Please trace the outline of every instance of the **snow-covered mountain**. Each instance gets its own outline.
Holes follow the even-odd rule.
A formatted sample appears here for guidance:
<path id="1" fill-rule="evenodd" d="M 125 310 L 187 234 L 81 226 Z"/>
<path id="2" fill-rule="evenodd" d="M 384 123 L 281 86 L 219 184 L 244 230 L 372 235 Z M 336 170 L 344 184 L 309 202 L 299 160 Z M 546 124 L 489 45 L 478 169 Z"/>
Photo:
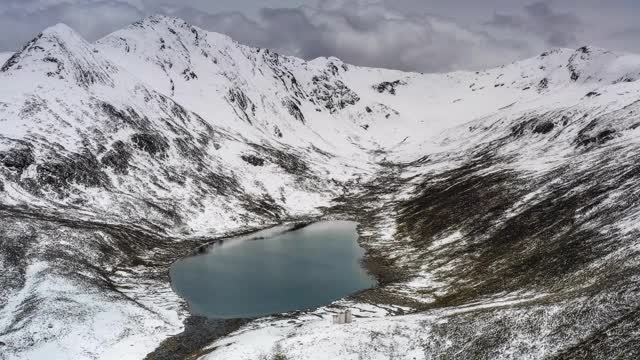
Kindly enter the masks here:
<path id="1" fill-rule="evenodd" d="M 51 27 L 2 62 L 0 79 L 0 358 L 138 359 L 155 350 L 149 358 L 202 354 L 212 359 L 255 358 L 281 352 L 291 359 L 428 358 L 634 358 L 638 351 L 638 256 L 638 187 L 640 56 L 614 53 L 591 47 L 552 50 L 530 59 L 486 71 L 424 74 L 358 67 L 328 57 L 307 61 L 239 44 L 224 35 L 208 32 L 174 18 L 153 16 L 90 44 L 65 25 Z M 166 270 L 173 261 L 213 238 L 293 220 L 339 217 L 359 220 L 360 241 L 367 250 L 367 268 L 377 276 L 381 286 L 309 313 L 253 321 L 227 337 L 240 324 L 208 325 L 188 315 L 184 302 L 171 291 Z M 344 305 L 354 309 L 359 320 L 346 328 L 331 327 L 329 314 Z"/>

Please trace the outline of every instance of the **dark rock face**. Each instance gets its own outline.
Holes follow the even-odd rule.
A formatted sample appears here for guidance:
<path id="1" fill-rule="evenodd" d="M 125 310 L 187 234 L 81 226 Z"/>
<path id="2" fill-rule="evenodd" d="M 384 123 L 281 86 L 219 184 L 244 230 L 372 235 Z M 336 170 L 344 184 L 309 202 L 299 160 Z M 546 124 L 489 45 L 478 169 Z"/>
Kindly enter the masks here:
<path id="1" fill-rule="evenodd" d="M 550 132 L 554 129 L 554 123 L 550 121 L 543 121 L 535 126 L 533 130 L 534 133 L 542 134 L 546 134 Z"/>
<path id="2" fill-rule="evenodd" d="M 246 122 L 253 123 L 250 115 L 255 116 L 256 107 L 252 101 L 241 89 L 237 88 L 233 88 L 228 91 L 227 99 L 234 108 L 236 112 L 242 119 L 248 121 Z"/>
<path id="3" fill-rule="evenodd" d="M 580 62 L 584 61 L 589 60 L 591 51 L 587 46 L 577 49 L 569 59 L 567 66 L 570 76 L 571 81 L 576 81 L 580 78 L 581 74 L 579 67 Z"/>
<path id="4" fill-rule="evenodd" d="M 130 108 L 123 110 L 118 109 L 111 104 L 101 102 L 100 107 L 102 111 L 108 118 L 112 126 L 116 129 L 127 126 L 140 130 L 144 130 L 150 128 L 151 124 L 148 118 L 140 116 L 134 109 Z"/>
<path id="5" fill-rule="evenodd" d="M 292 94 L 293 97 L 300 99 L 305 99 L 307 95 L 294 75 L 284 64 L 289 60 L 285 57 L 280 56 L 278 53 L 265 49 L 262 53 L 262 58 L 265 64 L 270 68 L 273 73 L 275 78 L 279 80 Z"/>
<path id="6" fill-rule="evenodd" d="M 392 82 L 387 82 L 387 81 L 377 84 L 373 85 L 373 89 L 380 93 L 388 93 L 392 95 L 396 95 L 396 88 L 400 86 L 401 85 L 406 85 L 406 82 L 400 81 L 401 80 L 396 80 Z"/>
<path id="7" fill-rule="evenodd" d="M 197 79 L 197 77 L 196 73 L 191 70 L 187 68 L 182 73 L 183 76 L 186 81 Z"/>
<path id="8" fill-rule="evenodd" d="M 576 52 L 584 54 L 588 54 L 591 53 L 591 49 L 587 46 L 583 46 L 577 49 L 576 48 Z"/>
<path id="9" fill-rule="evenodd" d="M 539 122 L 539 118 L 534 118 L 532 119 L 524 119 L 520 122 L 512 127 L 511 130 L 511 135 L 515 137 L 520 137 L 524 135 L 533 129 L 537 126 Z"/>
<path id="10" fill-rule="evenodd" d="M 553 50 L 546 51 L 539 55 L 541 56 L 538 57 L 543 58 L 548 57 L 548 56 L 559 53 L 560 51 L 560 49 L 551 49 Z"/>
<path id="11" fill-rule="evenodd" d="M 202 147 L 207 145 L 208 141 L 201 142 L 201 143 L 187 136 L 174 139 L 174 143 L 176 148 L 178 152 L 184 159 L 194 163 L 200 164 L 202 167 L 204 164 L 206 154 Z"/>
<path id="12" fill-rule="evenodd" d="M 327 68 L 329 71 L 333 76 L 337 76 L 339 73 L 339 68 L 332 62 L 330 62 L 327 64 Z"/>
<path id="13" fill-rule="evenodd" d="M 306 162 L 303 160 L 293 152 L 286 152 L 282 150 L 271 147 L 255 144 L 250 144 L 255 150 L 269 158 L 271 162 L 276 164 L 284 170 L 292 175 L 305 176 L 309 176 L 310 170 Z"/>
<path id="14" fill-rule="evenodd" d="M 354 105 L 361 99 L 358 95 L 345 85 L 342 81 L 335 79 L 330 80 L 330 76 L 326 73 L 312 77 L 313 87 L 311 94 L 315 102 L 327 109 L 332 113 L 334 113 L 345 108 L 350 105 Z"/>
<path id="15" fill-rule="evenodd" d="M 600 119 L 594 119 L 581 129 L 578 133 L 575 143 L 578 147 L 586 147 L 594 145 L 601 145 L 613 139 L 618 135 L 616 130 L 612 128 L 606 127 L 606 123 Z"/>
<path id="16" fill-rule="evenodd" d="M 169 145 L 166 139 L 162 136 L 158 134 L 144 133 L 139 133 L 131 136 L 131 140 L 133 144 L 136 148 L 149 154 L 154 157 L 162 158 L 166 157 L 166 153 L 169 148 Z"/>
<path id="17" fill-rule="evenodd" d="M 206 172 L 203 176 L 196 176 L 196 179 L 203 183 L 206 187 L 205 189 L 207 192 L 211 190 L 216 194 L 226 196 L 237 194 L 240 192 L 240 185 L 238 181 L 235 177 L 227 176 L 227 175 L 210 172 Z"/>
<path id="18" fill-rule="evenodd" d="M 128 173 L 129 160 L 130 160 L 132 155 L 127 148 L 126 144 L 121 141 L 116 141 L 112 146 L 113 149 L 109 150 L 101 159 L 101 163 L 106 166 L 112 168 L 115 173 L 122 175 L 127 175 Z"/>
<path id="19" fill-rule="evenodd" d="M 299 106 L 300 102 L 296 99 L 288 98 L 283 101 L 283 105 L 287 108 L 288 112 L 296 119 L 304 124 L 305 122 L 305 118 Z"/>
<path id="20" fill-rule="evenodd" d="M 16 171 L 19 175 L 29 166 L 34 163 L 35 159 L 31 148 L 27 146 L 18 146 L 4 152 L 0 152 L 0 162 L 2 165 L 10 170 Z"/>
<path id="21" fill-rule="evenodd" d="M 570 77 L 572 81 L 577 81 L 579 79 L 580 75 L 580 73 L 575 70 L 570 70 L 571 75 Z"/>
<path id="22" fill-rule="evenodd" d="M 261 197 L 242 196 L 240 199 L 241 201 L 240 205 L 245 209 L 250 212 L 266 217 L 277 219 L 282 218 L 287 212 L 279 205 L 275 201 L 269 194 L 265 194 Z"/>
<path id="23" fill-rule="evenodd" d="M 254 166 L 264 166 L 265 162 L 265 160 L 261 158 L 254 155 L 242 155 L 241 158 L 246 162 Z"/>
<path id="24" fill-rule="evenodd" d="M 577 141 L 578 146 L 600 145 L 605 143 L 615 138 L 617 133 L 616 130 L 611 129 L 607 129 L 599 132 L 594 136 L 592 135 L 588 135 L 584 133 L 579 134 Z"/>
<path id="25" fill-rule="evenodd" d="M 56 65 L 56 69 L 55 71 L 51 71 L 47 73 L 47 76 L 52 77 L 56 76 L 60 76 L 62 72 L 64 69 L 64 65 L 61 61 L 56 58 L 52 57 L 47 57 L 43 59 L 44 62 L 48 62 Z"/>
<path id="26" fill-rule="evenodd" d="M 249 105 L 251 101 L 242 90 L 235 88 L 229 90 L 228 97 L 230 101 L 236 103 L 240 109 L 245 110 L 247 110 Z"/>
<path id="27" fill-rule="evenodd" d="M 274 136 L 275 134 L 278 138 L 282 138 L 283 137 L 283 133 L 282 132 L 278 126 L 274 126 Z"/>
<path id="28" fill-rule="evenodd" d="M 537 88 L 539 93 L 540 92 L 548 88 L 549 82 L 548 78 L 544 78 L 538 83 Z"/>
<path id="29" fill-rule="evenodd" d="M 37 241 L 37 237 L 36 233 L 31 225 L 25 226 L 23 230 L 19 231 L 11 227 L 15 226 L 15 219 L 10 219 L 14 221 L 7 221 L 11 218 L 3 215 L 3 220 L 0 224 L 0 262 L 4 264 L 5 268 L 0 278 L 2 281 L 4 289 L 17 289 L 24 285 L 26 274 L 26 267 L 29 263 L 28 254 L 30 250 Z"/>
<path id="30" fill-rule="evenodd" d="M 37 184 L 41 187 L 48 187 L 55 191 L 60 192 L 69 188 L 74 183 L 91 187 L 101 187 L 105 188 L 110 185 L 109 177 L 101 170 L 101 164 L 91 152 L 86 150 L 81 153 L 73 153 L 65 157 L 61 157 L 51 162 L 47 162 L 37 165 Z"/>

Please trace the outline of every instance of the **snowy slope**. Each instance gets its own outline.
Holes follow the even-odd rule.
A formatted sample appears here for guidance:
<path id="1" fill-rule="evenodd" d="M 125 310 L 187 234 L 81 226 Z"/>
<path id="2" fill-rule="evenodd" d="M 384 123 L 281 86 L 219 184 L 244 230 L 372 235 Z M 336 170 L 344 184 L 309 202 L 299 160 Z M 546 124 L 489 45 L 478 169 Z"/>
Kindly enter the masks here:
<path id="1" fill-rule="evenodd" d="M 169 264 L 213 237 L 258 228 L 302 217 L 336 216 L 359 220 L 362 245 L 382 286 L 372 291 L 290 319 L 261 319 L 210 345 L 218 348 L 208 356 L 213 359 L 248 358 L 284 351 L 292 359 L 326 358 L 327 353 L 339 358 L 412 358 L 480 354 L 493 358 L 540 358 L 587 352 L 600 356 L 609 348 L 631 350 L 635 320 L 637 263 L 636 155 L 638 147 L 640 56 L 614 53 L 591 47 L 552 50 L 537 57 L 480 72 L 424 74 L 352 66 L 332 57 L 306 61 L 239 44 L 224 35 L 208 32 L 174 18 L 153 16 L 90 44 L 65 25 L 52 26 L 2 62 L 0 100 L 0 285 L 0 349 L 6 358 L 142 358 L 167 337 L 183 331 L 188 314 L 182 301 L 170 289 L 167 273 Z M 330 313 L 342 305 L 360 309 L 356 323 L 338 330 L 328 324 Z M 620 341 L 602 342 L 603 328 L 625 333 Z M 468 345 L 477 336 L 490 339 L 481 344 Z"/>

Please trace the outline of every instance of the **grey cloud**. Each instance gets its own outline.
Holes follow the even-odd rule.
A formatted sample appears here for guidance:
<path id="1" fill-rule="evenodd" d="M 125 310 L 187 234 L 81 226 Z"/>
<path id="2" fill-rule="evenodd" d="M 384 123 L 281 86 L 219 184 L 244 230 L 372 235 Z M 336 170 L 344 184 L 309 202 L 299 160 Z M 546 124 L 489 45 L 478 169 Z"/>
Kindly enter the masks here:
<path id="1" fill-rule="evenodd" d="M 465 27 L 452 20 L 432 15 L 421 15 L 392 10 L 383 2 L 372 0 L 321 0 L 314 5 L 291 8 L 262 8 L 254 19 L 240 12 L 210 14 L 192 7 L 176 5 L 165 1 L 140 0 L 29 0 L 29 11 L 19 11 L 13 3 L 0 14 L 0 31 L 11 36 L 0 38 L 0 49 L 14 49 L 44 28 L 59 22 L 64 22 L 91 40 L 152 13 L 163 13 L 179 17 L 208 30 L 224 33 L 245 44 L 274 50 L 308 59 L 323 56 L 336 56 L 347 62 L 365 66 L 395 68 L 405 70 L 435 72 L 462 69 L 473 69 L 496 65 L 533 54 L 531 47 L 527 40 L 495 38 L 490 32 Z M 555 15 L 544 13 L 545 8 L 533 7 L 527 10 L 531 16 L 546 17 Z"/>
<path id="2" fill-rule="evenodd" d="M 524 20 L 519 16 L 513 15 L 494 14 L 493 19 L 486 24 L 501 27 L 516 28 L 520 28 L 524 25 Z"/>
<path id="3" fill-rule="evenodd" d="M 259 19 L 254 20 L 239 12 L 224 13 L 211 15 L 203 13 L 193 9 L 181 9 L 173 14 L 205 29 L 227 34 L 239 42 L 247 45 L 265 48 L 270 48 L 285 53 L 307 58 L 332 55 L 330 47 L 326 46 L 326 28 L 313 24 L 306 13 L 301 8 L 261 9 L 259 13 Z"/>
<path id="4" fill-rule="evenodd" d="M 187 19 L 202 27 L 228 34 L 240 42 L 255 46 L 271 48 L 281 52 L 309 59 L 321 56 L 336 56 L 347 62 L 365 66 L 384 67 L 418 71 L 443 71 L 461 68 L 474 68 L 498 64 L 506 58 L 514 58 L 522 54 L 522 48 L 508 41 L 501 43 L 484 33 L 467 29 L 451 21 L 434 17 L 408 15 L 392 11 L 378 3 L 366 2 L 337 4 L 333 1 L 321 3 L 318 7 L 305 6 L 292 9 L 262 9 L 255 21 L 237 13 L 220 14 L 215 16 L 200 16 Z M 188 15 L 183 12 L 179 15 Z"/>
<path id="5" fill-rule="evenodd" d="M 558 13 L 552 11 L 548 2 L 539 2 L 525 6 L 525 11 L 541 31 L 542 30 L 547 33 L 547 41 L 554 46 L 567 46 L 576 45 L 577 37 L 577 33 L 582 25 L 582 22 L 577 15 L 568 12 Z"/>
<path id="6" fill-rule="evenodd" d="M 517 14 L 513 15 L 502 14 L 496 13 L 490 21 L 485 24 L 498 27 L 521 30 L 523 32 L 516 34 L 523 37 L 525 32 L 541 37 L 549 46 L 562 47 L 576 46 L 579 32 L 584 24 L 577 15 L 569 12 L 555 12 L 547 1 L 540 1 L 524 6 L 522 15 Z"/>
<path id="7" fill-rule="evenodd" d="M 572 33 L 568 32 L 554 31 L 549 34 L 547 38 L 547 42 L 551 45 L 557 47 L 574 47 L 578 44 L 576 35 Z"/>
<path id="8" fill-rule="evenodd" d="M 272 49 L 308 59 L 320 56 L 336 56 L 350 63 L 368 66 L 420 71 L 442 71 L 488 67 L 534 55 L 550 47 L 572 47 L 590 43 L 606 47 L 612 45 L 619 49 L 638 49 L 633 23 L 625 27 L 606 19 L 621 16 L 630 5 L 623 0 L 610 0 L 618 4 L 613 15 L 603 15 L 595 10 L 599 2 L 594 0 L 553 0 L 533 2 L 529 0 L 489 0 L 481 2 L 465 0 L 316 0 L 304 2 L 300 0 L 274 0 L 270 3 L 281 7 L 260 9 L 266 3 L 258 0 L 229 0 L 212 2 L 201 0 L 44 0 L 0 0 L 0 51 L 13 50 L 43 29 L 58 22 L 64 22 L 91 40 L 152 14 L 159 13 L 180 17 L 202 28 L 227 34 L 243 44 Z M 219 9 L 235 9 L 243 11 L 219 12 Z M 620 35 L 625 28 L 632 29 Z"/>
<path id="9" fill-rule="evenodd" d="M 635 26 L 631 27 L 628 27 L 618 31 L 611 32 L 607 34 L 607 38 L 606 45 L 618 49 L 624 49 L 628 51 L 636 52 L 640 52 L 640 42 L 637 40 L 640 39 L 640 27 Z"/>
<path id="10" fill-rule="evenodd" d="M 79 3 L 60 3 L 30 11 L 18 10 L 14 6 L 0 14 L 0 31 L 3 35 L 0 39 L 0 49 L 7 50 L 15 50 L 45 28 L 60 23 L 65 23 L 91 40 L 106 34 L 114 29 L 134 22 L 143 16 L 139 10 L 126 2 L 114 1 L 86 1 Z"/>

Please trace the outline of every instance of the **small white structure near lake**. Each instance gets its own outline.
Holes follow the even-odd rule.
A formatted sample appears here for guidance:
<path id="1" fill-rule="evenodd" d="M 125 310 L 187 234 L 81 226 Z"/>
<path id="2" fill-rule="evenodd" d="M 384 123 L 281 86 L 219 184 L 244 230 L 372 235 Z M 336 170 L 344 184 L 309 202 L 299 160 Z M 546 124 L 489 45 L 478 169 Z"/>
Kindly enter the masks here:
<path id="1" fill-rule="evenodd" d="M 334 315 L 333 316 L 333 323 L 336 324 L 340 324 L 351 323 L 352 321 L 352 314 L 351 310 L 347 310 Z"/>

